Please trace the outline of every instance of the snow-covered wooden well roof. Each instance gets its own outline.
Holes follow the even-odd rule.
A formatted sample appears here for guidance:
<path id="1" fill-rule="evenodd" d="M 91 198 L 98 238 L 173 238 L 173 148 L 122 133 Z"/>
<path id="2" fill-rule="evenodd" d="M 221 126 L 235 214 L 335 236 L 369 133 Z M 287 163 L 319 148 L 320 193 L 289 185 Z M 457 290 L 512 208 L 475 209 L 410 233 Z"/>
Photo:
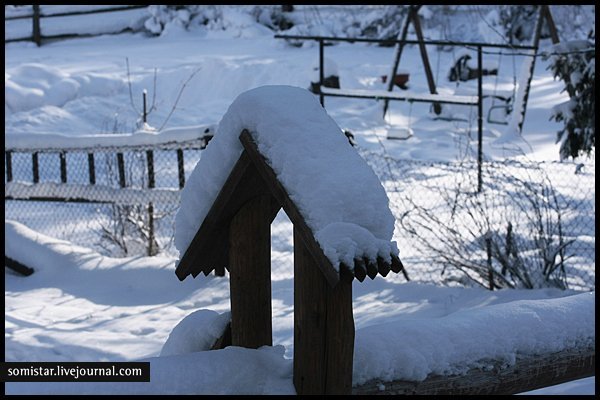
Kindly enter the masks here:
<path id="1" fill-rule="evenodd" d="M 243 202 L 260 191 L 267 191 L 274 197 L 273 218 L 282 206 L 295 226 L 304 232 L 303 239 L 331 285 L 337 283 L 340 275 L 363 280 L 367 275 L 373 278 L 379 273 L 385 276 L 391 270 L 399 272 L 402 268 L 396 243 L 392 240 L 394 220 L 385 191 L 374 172 L 349 144 L 338 126 L 325 111 L 312 93 L 304 89 L 288 86 L 265 86 L 242 93 L 231 105 L 219 125 L 217 132 L 192 173 L 182 193 L 181 206 L 176 218 L 175 244 L 181 254 L 176 273 L 180 279 L 203 272 L 207 274 L 219 265 L 227 266 L 227 228 L 230 220 Z"/>

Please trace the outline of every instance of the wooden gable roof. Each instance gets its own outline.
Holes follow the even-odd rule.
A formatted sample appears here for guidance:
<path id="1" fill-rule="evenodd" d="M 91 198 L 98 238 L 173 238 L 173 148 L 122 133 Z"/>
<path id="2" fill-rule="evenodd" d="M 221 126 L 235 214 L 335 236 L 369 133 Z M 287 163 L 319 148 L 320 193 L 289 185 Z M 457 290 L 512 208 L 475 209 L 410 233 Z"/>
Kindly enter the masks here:
<path id="1" fill-rule="evenodd" d="M 404 272 L 404 268 L 398 257 L 391 253 L 391 264 L 380 257 L 374 262 L 366 258 L 356 258 L 352 267 L 341 263 L 336 269 L 324 253 L 298 208 L 292 200 L 272 169 L 258 149 L 251 135 L 247 130 L 243 130 L 239 137 L 244 149 L 204 220 L 177 266 L 176 274 L 181 281 L 191 274 L 194 278 L 201 272 L 207 275 L 216 268 L 228 268 L 229 260 L 229 230 L 230 222 L 242 205 L 255 197 L 266 194 L 270 196 L 272 206 L 271 208 L 270 223 L 282 207 L 298 232 L 304 243 L 330 285 L 335 286 L 339 280 L 352 281 L 355 277 L 362 282 L 367 275 L 373 280 L 378 273 L 385 277 L 390 272 Z"/>

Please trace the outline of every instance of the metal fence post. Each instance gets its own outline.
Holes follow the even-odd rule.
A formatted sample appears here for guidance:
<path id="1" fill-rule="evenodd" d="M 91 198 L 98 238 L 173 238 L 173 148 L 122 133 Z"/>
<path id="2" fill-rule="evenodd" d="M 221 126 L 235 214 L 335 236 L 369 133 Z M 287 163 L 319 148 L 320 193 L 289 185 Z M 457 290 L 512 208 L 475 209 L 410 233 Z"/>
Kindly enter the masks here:
<path id="1" fill-rule="evenodd" d="M 482 147 L 483 133 L 483 122 L 482 118 L 483 110 L 483 104 L 482 81 L 482 46 L 478 46 L 477 49 L 478 71 L 478 156 L 477 160 L 478 168 L 478 187 L 477 192 L 481 194 L 482 188 L 482 173 L 483 151 Z"/>

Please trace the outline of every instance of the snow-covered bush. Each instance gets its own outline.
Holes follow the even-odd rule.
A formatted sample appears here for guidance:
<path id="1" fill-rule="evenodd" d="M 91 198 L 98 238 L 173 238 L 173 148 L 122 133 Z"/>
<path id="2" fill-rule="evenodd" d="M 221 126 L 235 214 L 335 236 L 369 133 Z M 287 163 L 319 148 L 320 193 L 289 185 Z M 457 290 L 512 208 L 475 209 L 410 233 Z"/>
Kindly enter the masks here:
<path id="1" fill-rule="evenodd" d="M 557 44 L 553 47 L 552 51 L 544 56 L 546 60 L 550 58 L 551 62 L 549 66 L 555 78 L 561 78 L 565 84 L 565 89 L 570 96 L 569 100 L 554 107 L 552 118 L 559 122 L 564 122 L 564 126 L 558 133 L 556 143 L 560 142 L 560 158 L 565 159 L 571 157 L 576 158 L 585 153 L 589 154 L 595 147 L 595 35 L 592 30 L 590 34 L 590 40 L 575 40 Z"/>
<path id="2" fill-rule="evenodd" d="M 366 15 L 365 16 L 360 25 L 360 36 L 362 37 L 385 40 L 395 40 L 400 33 L 407 14 L 409 10 L 409 6 L 403 5 L 395 5 L 391 6 L 387 6 L 382 9 L 376 9 Z"/>
<path id="3" fill-rule="evenodd" d="M 287 17 L 287 12 L 282 11 L 284 6 L 256 6 L 251 10 L 251 14 L 255 17 L 257 22 L 275 31 L 282 31 L 290 29 L 294 26 L 293 20 Z M 293 6 L 291 6 L 293 11 Z"/>
<path id="4" fill-rule="evenodd" d="M 511 44 L 518 44 L 532 39 L 539 14 L 539 6 L 533 5 L 510 5 L 506 6 L 501 6 L 500 15 L 500 24 L 504 29 L 504 33 Z M 541 33 L 541 38 L 549 37 L 549 32 L 546 24 L 543 25 Z"/>
<path id="5" fill-rule="evenodd" d="M 567 288 L 565 262 L 568 258 L 567 251 L 573 240 L 568 240 L 563 233 L 564 210 L 559 206 L 555 190 L 546 174 L 540 169 L 515 163 L 498 165 L 486 164 L 483 173 L 484 188 L 480 194 L 468 189 L 473 186 L 465 172 L 469 167 L 460 166 L 456 184 L 452 186 L 431 188 L 430 197 L 440 199 L 435 207 L 425 207 L 419 204 L 419 199 L 407 199 L 410 209 L 399 220 L 409 234 L 413 236 L 427 254 L 431 254 L 431 262 L 442 266 L 442 275 L 449 273 L 448 281 L 457 281 L 466 285 L 478 285 L 488 288 L 510 288 L 531 289 L 547 287 Z M 529 175 L 521 178 L 517 175 L 524 173 Z"/>
<path id="6" fill-rule="evenodd" d="M 145 28 L 151 33 L 159 36 L 168 25 L 172 25 L 187 29 L 192 24 L 199 24 L 206 25 L 219 19 L 221 15 L 221 11 L 219 6 L 209 5 L 152 5 L 147 8 L 151 16 L 144 23 Z"/>

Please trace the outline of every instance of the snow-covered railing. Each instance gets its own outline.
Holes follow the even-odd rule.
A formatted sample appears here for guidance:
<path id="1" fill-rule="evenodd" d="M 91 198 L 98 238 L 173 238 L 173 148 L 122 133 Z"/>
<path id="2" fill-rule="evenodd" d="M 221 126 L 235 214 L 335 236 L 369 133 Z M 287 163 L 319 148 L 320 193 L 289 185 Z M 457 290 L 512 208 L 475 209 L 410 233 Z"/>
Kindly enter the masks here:
<path id="1" fill-rule="evenodd" d="M 69 136 L 54 134 L 5 134 L 5 200 L 75 203 L 105 203 L 117 205 L 146 205 L 148 213 L 149 250 L 154 242 L 153 231 L 155 205 L 166 207 L 179 203 L 180 191 L 185 185 L 184 150 L 203 150 L 213 135 L 214 126 L 194 126 L 155 132 L 142 131 L 130 134 Z M 166 178 L 171 177 L 172 183 L 158 185 L 155 170 L 164 174 Z M 172 165 L 175 157 L 165 158 L 174 152 L 176 156 L 176 172 Z M 162 158 L 155 163 L 155 154 Z M 31 165 L 31 174 L 24 172 Z M 14 171 L 14 165 L 19 165 L 18 171 Z M 160 179 L 159 183 L 164 183 L 167 179 Z"/>
<path id="2" fill-rule="evenodd" d="M 141 150 L 156 149 L 166 150 L 173 149 L 204 148 L 214 133 L 214 125 L 196 126 L 172 128 L 157 132 L 145 131 L 123 134 L 95 134 L 72 136 L 56 134 L 5 134 L 5 152 L 11 151 L 16 152 L 45 152 L 68 151 L 78 151 L 99 152 L 121 150 Z"/>
<path id="3" fill-rule="evenodd" d="M 595 346 L 575 347 L 558 352 L 532 356 L 518 356 L 513 366 L 506 367 L 499 360 L 493 368 L 485 369 L 476 368 L 469 370 L 466 374 L 449 376 L 436 375 L 428 376 L 424 381 L 409 381 L 403 380 L 387 381 L 376 379 L 353 388 L 352 394 L 360 395 L 482 395 L 515 394 L 588 377 L 595 375 Z"/>
<path id="4" fill-rule="evenodd" d="M 42 39 L 53 39 L 71 36 L 84 36 L 117 33 L 128 30 L 137 30 L 143 26 L 144 19 L 148 16 L 146 11 L 147 5 L 41 5 L 33 5 L 29 6 L 5 6 L 5 42 L 21 41 L 25 40 L 35 42 L 38 46 L 42 44 Z M 111 13 L 109 18 L 99 18 L 94 15 L 100 13 Z"/>

